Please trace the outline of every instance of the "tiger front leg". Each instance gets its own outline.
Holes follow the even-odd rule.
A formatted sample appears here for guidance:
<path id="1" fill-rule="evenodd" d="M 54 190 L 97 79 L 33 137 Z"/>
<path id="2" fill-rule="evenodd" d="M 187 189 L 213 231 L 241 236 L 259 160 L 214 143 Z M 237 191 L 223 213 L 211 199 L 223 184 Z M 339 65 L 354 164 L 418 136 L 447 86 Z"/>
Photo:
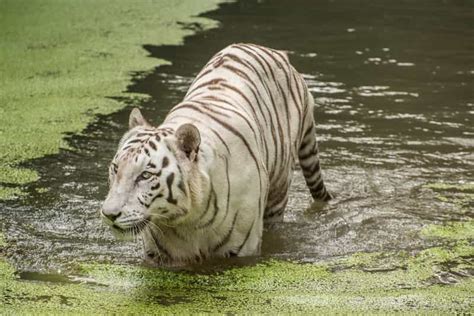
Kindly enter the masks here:
<path id="1" fill-rule="evenodd" d="M 145 229 L 141 235 L 144 258 L 144 261 L 148 264 L 152 265 L 167 266 L 173 263 L 168 253 L 158 245 L 157 238 L 159 237 L 156 233 L 150 229 Z"/>
<path id="2" fill-rule="evenodd" d="M 255 183 L 254 187 L 250 186 L 247 189 L 241 196 L 247 197 L 244 202 L 240 198 L 236 204 L 239 210 L 237 219 L 239 219 L 234 234 L 234 241 L 224 255 L 225 256 L 237 256 L 241 257 L 246 256 L 254 256 L 260 254 L 263 229 L 263 217 L 268 191 L 267 183 L 264 178 L 260 184 Z M 256 196 L 255 192 L 262 192 Z"/>

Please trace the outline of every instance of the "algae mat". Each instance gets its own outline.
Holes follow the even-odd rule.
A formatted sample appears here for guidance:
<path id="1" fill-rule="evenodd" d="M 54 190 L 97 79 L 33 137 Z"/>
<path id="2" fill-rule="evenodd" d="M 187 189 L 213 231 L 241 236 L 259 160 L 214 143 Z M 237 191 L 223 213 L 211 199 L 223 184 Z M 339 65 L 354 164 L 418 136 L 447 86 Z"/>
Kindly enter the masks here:
<path id="1" fill-rule="evenodd" d="M 82 265 L 77 275 L 63 276 L 44 275 L 35 282 L 19 280 L 11 266 L 0 260 L 1 313 L 117 313 L 135 314 L 228 313 L 258 313 L 273 314 L 277 313 L 352 312 L 392 313 L 397 312 L 468 312 L 473 310 L 473 279 L 466 276 L 452 282 L 445 276 L 446 281 L 440 282 L 442 274 L 462 276 L 466 268 L 465 259 L 474 256 L 473 247 L 465 242 L 457 242 L 451 248 L 436 247 L 411 255 L 403 252 L 391 253 L 358 254 L 345 258 L 317 264 L 301 264 L 292 262 L 272 260 L 252 266 L 236 268 L 210 274 L 201 274 L 115 265 Z"/>
<path id="2" fill-rule="evenodd" d="M 135 72 L 149 71 L 166 61 L 148 57 L 141 45 L 180 44 L 184 37 L 193 33 L 190 29 L 184 29 L 180 24 L 198 23 L 204 29 L 216 26 L 215 21 L 195 16 L 203 12 L 216 8 L 219 0 L 192 1 L 163 0 L 131 2 L 122 0 L 118 1 L 93 0 L 77 1 L 54 1 L 0 0 L 0 68 L 2 73 L 0 80 L 0 198 L 7 198 L 21 193 L 21 186 L 38 178 L 38 174 L 33 170 L 20 167 L 22 162 L 58 152 L 60 147 L 67 147 L 62 140 L 65 133 L 78 133 L 98 114 L 112 113 L 125 105 L 116 98 L 132 99 L 145 97 L 125 92 Z"/>

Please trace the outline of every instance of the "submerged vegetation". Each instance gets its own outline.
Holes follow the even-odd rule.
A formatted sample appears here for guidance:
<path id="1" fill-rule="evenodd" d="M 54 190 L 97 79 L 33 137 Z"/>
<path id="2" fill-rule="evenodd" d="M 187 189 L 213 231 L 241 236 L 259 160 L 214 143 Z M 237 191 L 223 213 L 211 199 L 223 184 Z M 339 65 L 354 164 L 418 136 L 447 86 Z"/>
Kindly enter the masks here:
<path id="1" fill-rule="evenodd" d="M 0 200 L 21 194 L 21 186 L 38 178 L 36 171 L 20 166 L 27 160 L 58 152 L 59 148 L 67 146 L 62 139 L 66 133 L 78 133 L 98 114 L 106 114 L 117 110 L 126 104 L 117 98 L 129 99 L 145 97 L 125 92 L 133 73 L 148 71 L 167 61 L 149 58 L 142 44 L 179 44 L 184 36 L 192 34 L 191 30 L 186 30 L 176 23 L 199 23 L 205 29 L 216 25 L 212 20 L 194 17 L 202 12 L 216 7 L 218 0 L 192 1 L 175 1 L 169 0 L 143 1 L 138 5 L 132 5 L 127 1 L 50 1 L 0 0 L 0 66 L 2 70 L 0 100 L 0 148 L 7 149 L 0 152 Z"/>

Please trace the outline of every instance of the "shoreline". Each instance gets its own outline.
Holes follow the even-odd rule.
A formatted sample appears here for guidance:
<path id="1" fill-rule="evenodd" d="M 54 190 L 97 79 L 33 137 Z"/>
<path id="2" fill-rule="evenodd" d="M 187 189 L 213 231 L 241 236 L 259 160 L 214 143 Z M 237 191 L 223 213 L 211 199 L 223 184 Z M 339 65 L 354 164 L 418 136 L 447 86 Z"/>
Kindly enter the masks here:
<path id="1" fill-rule="evenodd" d="M 205 30 L 217 27 L 217 22 L 199 15 L 218 8 L 219 0 L 208 0 L 197 3 L 189 0 L 177 3 L 170 0 L 155 2 L 132 7 L 125 1 L 116 2 L 112 5 L 105 1 L 98 1 L 76 3 L 62 2 L 31 2 L 15 1 L 5 2 L 2 10 L 0 26 L 4 31 L 0 35 L 3 44 L 0 53 L 4 74 L 0 80 L 2 87 L 0 117 L 0 147 L 9 149 L 0 155 L 0 201 L 24 195 L 24 186 L 38 180 L 39 176 L 35 170 L 21 166 L 30 160 L 58 153 L 61 148 L 69 148 L 64 140 L 65 136 L 83 131 L 99 114 L 109 114 L 127 106 L 126 102 L 116 100 L 120 98 L 133 102 L 137 99 L 142 100 L 146 95 L 128 92 L 128 87 L 132 85 L 136 74 L 145 74 L 170 61 L 151 57 L 142 46 L 147 45 L 182 44 L 185 37 L 196 33 L 184 26 L 197 23 Z"/>

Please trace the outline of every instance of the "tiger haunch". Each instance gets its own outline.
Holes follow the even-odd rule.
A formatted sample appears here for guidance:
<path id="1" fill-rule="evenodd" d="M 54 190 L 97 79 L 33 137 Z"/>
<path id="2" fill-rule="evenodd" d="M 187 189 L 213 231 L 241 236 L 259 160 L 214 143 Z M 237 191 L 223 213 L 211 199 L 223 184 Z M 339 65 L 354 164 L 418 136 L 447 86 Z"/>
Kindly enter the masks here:
<path id="1" fill-rule="evenodd" d="M 269 221 L 281 220 L 288 198 L 288 191 L 297 157 L 313 199 L 328 201 L 331 197 L 323 182 L 318 154 L 313 115 L 314 102 L 301 75 L 291 66 L 286 55 L 279 51 L 251 44 L 234 44 L 217 53 L 195 78 L 183 101 L 174 107 L 160 126 L 156 128 L 150 126 L 137 108 L 132 111 L 129 122 L 130 129 L 123 137 L 110 168 L 110 190 L 102 209 L 103 218 L 120 235 L 141 235 L 147 257 L 164 264 L 178 264 L 198 261 L 211 257 L 255 255 L 259 253 L 264 220 Z"/>

